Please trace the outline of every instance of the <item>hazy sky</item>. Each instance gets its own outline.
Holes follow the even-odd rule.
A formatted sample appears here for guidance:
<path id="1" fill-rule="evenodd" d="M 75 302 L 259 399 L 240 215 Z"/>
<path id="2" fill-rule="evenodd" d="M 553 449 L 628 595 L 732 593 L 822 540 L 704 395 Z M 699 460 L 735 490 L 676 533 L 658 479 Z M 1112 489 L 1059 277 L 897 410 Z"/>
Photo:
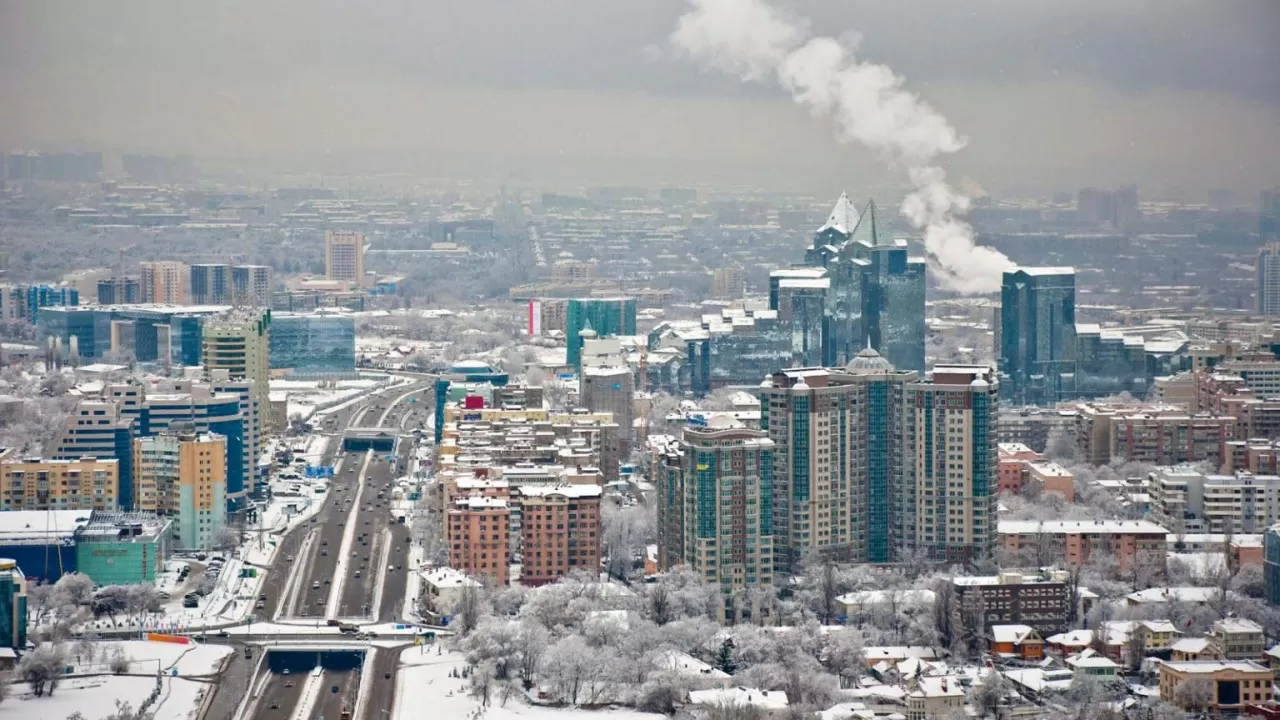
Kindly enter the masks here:
<path id="1" fill-rule="evenodd" d="M 703 70 L 672 52 L 666 39 L 684 6 L 679 0 L 264 0 L 236 2 L 0 0 L 0 147 L 93 147 L 270 159 L 280 164 L 387 167 L 427 172 L 523 172 L 535 179 L 741 183 L 808 190 L 896 182 L 877 160 L 854 148 L 836 146 L 831 128 L 810 118 L 780 93 Z M 797 0 L 784 4 L 823 34 L 860 33 L 862 57 L 890 65 L 970 139 L 949 167 L 991 189 L 1068 187 L 1088 183 L 1236 187 L 1247 192 L 1280 180 L 1280 3 L 1273 0 Z"/>

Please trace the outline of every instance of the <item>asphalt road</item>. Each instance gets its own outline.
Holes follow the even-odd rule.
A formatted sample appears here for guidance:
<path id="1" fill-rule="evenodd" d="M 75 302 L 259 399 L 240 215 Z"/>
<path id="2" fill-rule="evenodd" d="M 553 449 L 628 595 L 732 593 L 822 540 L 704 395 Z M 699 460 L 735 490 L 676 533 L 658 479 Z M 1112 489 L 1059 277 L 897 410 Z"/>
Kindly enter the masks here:
<path id="1" fill-rule="evenodd" d="M 431 409 L 432 390 L 430 384 L 392 388 L 371 397 L 368 401 L 336 411 L 333 423 L 319 429 L 335 434 L 323 462 L 331 464 L 341 455 L 344 465 L 333 481 L 334 488 L 313 520 L 285 534 L 262 589 L 264 607 L 254 611 L 255 620 L 268 621 L 278 612 L 281 617 L 310 617 L 324 623 L 339 550 L 347 523 L 356 523 L 352 549 L 358 555 L 347 567 L 347 582 L 338 601 L 337 616 L 386 622 L 398 620 L 408 577 L 407 562 L 409 527 L 393 523 L 390 509 L 391 485 L 403 472 L 415 444 L 411 441 L 400 442 L 396 468 L 377 453 L 369 462 L 364 480 L 366 487 L 358 506 L 354 497 L 366 453 L 341 453 L 341 431 L 349 427 L 385 426 L 410 427 L 405 421 L 415 414 L 420 422 Z M 259 648 L 251 660 L 245 660 L 239 648 L 224 672 L 203 720 L 232 720 L 246 693 L 251 674 L 257 667 Z M 297 704 L 306 676 L 270 676 L 253 717 L 265 720 L 288 720 Z M 359 672 L 326 673 L 325 693 L 312 716 L 337 720 L 342 710 L 354 708 L 359 688 Z M 393 697 L 398 651 L 383 650 L 375 655 L 376 678 L 371 678 L 370 694 L 388 706 Z M 295 607 L 290 611 L 289 582 L 292 568 L 304 562 L 298 570 Z M 408 397 L 394 406 L 390 403 L 412 390 L 417 403 L 408 403 Z M 329 689 L 334 685 L 341 687 L 335 698 Z M 374 604 L 376 596 L 382 598 L 378 608 L 366 607 Z M 401 568 L 387 573 L 387 564 Z M 358 535 L 368 532 L 363 545 Z M 381 594 L 377 594 L 378 580 L 382 581 Z"/>

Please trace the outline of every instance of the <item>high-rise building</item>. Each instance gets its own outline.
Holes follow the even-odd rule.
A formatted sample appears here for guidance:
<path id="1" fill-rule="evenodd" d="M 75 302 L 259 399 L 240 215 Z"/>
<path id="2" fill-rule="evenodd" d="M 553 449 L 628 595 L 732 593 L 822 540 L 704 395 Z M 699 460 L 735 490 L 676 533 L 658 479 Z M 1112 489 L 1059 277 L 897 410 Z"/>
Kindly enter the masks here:
<path id="1" fill-rule="evenodd" d="M 1075 369 L 1075 270 L 1069 267 L 1036 267 L 1004 272 L 999 319 L 998 349 L 999 366 L 1006 397 L 1015 404 L 1051 404 L 1061 398 L 1072 380 Z"/>
<path id="2" fill-rule="evenodd" d="M 737 427 L 686 427 L 679 444 L 664 455 L 658 509 L 659 539 L 659 566 L 664 570 L 680 564 L 687 565 L 706 582 L 720 584 L 726 595 L 753 585 L 771 585 L 774 576 L 775 492 L 773 485 L 773 443 L 764 432 Z"/>
<path id="3" fill-rule="evenodd" d="M 96 290 L 97 302 L 101 305 L 132 304 L 139 302 L 141 289 L 139 279 L 131 276 L 121 276 L 98 281 Z"/>
<path id="4" fill-rule="evenodd" d="M 186 285 L 190 271 L 185 264 L 175 261 L 145 261 L 140 263 L 140 302 L 182 305 L 186 303 Z"/>
<path id="5" fill-rule="evenodd" d="M 211 549 L 219 532 L 225 525 L 227 511 L 226 490 L 226 438 L 212 434 L 165 434 L 137 439 L 134 443 L 137 509 L 172 518 L 178 548 Z"/>
<path id="6" fill-rule="evenodd" d="M 1260 218 L 1259 230 L 1261 243 L 1264 244 L 1280 242 L 1280 187 L 1269 190 L 1263 191 L 1261 195 Z"/>
<path id="7" fill-rule="evenodd" d="M 351 231 L 327 231 L 326 236 L 326 279 L 347 282 L 360 287 L 364 281 L 364 239 L 362 233 Z"/>
<path id="8" fill-rule="evenodd" d="M 27 612 L 28 605 L 26 576 L 14 559 L 0 559 L 0 647 L 16 650 L 26 648 L 28 619 Z"/>
<path id="9" fill-rule="evenodd" d="M 600 509 L 602 487 L 598 485 L 573 484 L 569 485 L 541 486 L 526 485 L 519 488 L 517 501 L 520 508 L 521 585 L 536 586 L 552 583 L 576 569 L 598 573 L 601 556 Z"/>
<path id="10" fill-rule="evenodd" d="M 619 425 L 619 455 L 625 459 L 629 451 L 634 419 L 634 377 L 629 366 L 584 367 L 580 380 L 580 403 L 594 413 L 611 413 L 614 420 Z"/>
<path id="11" fill-rule="evenodd" d="M 509 569 L 508 559 L 511 511 L 506 499 L 491 497 L 467 497 L 457 499 L 447 512 L 446 536 L 449 552 L 449 566 L 472 577 L 483 580 L 492 587 L 507 586 Z"/>
<path id="12" fill-rule="evenodd" d="M 272 278 L 272 270 L 270 266 L 258 265 L 239 265 L 231 268 L 231 302 L 237 306 L 258 307 L 265 308 L 271 306 Z"/>
<path id="13" fill-rule="evenodd" d="M 712 298 L 719 300 L 733 300 L 742 298 L 746 289 L 746 280 L 744 270 L 739 266 L 724 268 L 714 269 L 712 281 Z"/>
<path id="14" fill-rule="evenodd" d="M 827 338 L 828 322 L 826 312 L 831 283 L 830 278 L 782 277 L 777 281 L 777 301 L 776 308 L 779 320 L 786 327 L 790 328 L 791 344 L 791 365 L 796 366 L 810 367 L 822 365 L 824 356 L 824 342 Z"/>
<path id="15" fill-rule="evenodd" d="M 355 373 L 356 365 L 354 316 L 348 313 L 317 311 L 313 313 L 273 313 L 269 343 L 269 364 L 273 370 L 288 370 L 297 375 Z"/>
<path id="16" fill-rule="evenodd" d="M 256 486 L 261 477 L 257 459 L 260 453 L 260 434 L 265 422 L 265 411 L 269 396 L 269 342 L 271 319 L 271 310 L 237 309 L 225 315 L 210 319 L 202 325 L 202 356 L 205 378 L 213 384 L 215 392 L 224 392 L 219 385 L 228 381 L 249 383 L 248 412 L 242 416 L 246 418 L 245 448 L 250 472 L 246 477 L 246 484 L 251 476 Z"/>
<path id="17" fill-rule="evenodd" d="M 54 444 L 53 459 L 70 461 L 100 458 L 111 458 L 117 462 L 117 504 L 126 510 L 133 508 L 133 458 L 132 445 L 135 434 L 135 423 L 133 419 L 122 414 L 121 406 L 114 402 L 82 400 L 66 421 Z"/>
<path id="18" fill-rule="evenodd" d="M 567 364 L 580 368 L 584 330 L 591 330 L 599 337 L 636 334 L 637 300 L 626 296 L 616 298 L 597 298 L 571 299 L 567 300 L 565 328 Z"/>
<path id="19" fill-rule="evenodd" d="M 890 501 L 898 508 L 891 511 L 899 553 L 922 552 L 932 559 L 966 563 L 988 556 L 994 548 L 998 486 L 998 381 L 988 366 L 936 366 L 926 378 L 905 384 L 903 438 L 905 449 L 903 491 Z"/>
<path id="20" fill-rule="evenodd" d="M 761 425 L 773 442 L 773 497 L 775 533 L 775 562 L 778 572 L 791 572 L 804 557 L 817 556 L 839 561 L 886 563 L 895 560 L 891 499 L 900 493 L 904 452 L 902 441 L 904 385 L 917 379 L 915 372 L 897 372 L 882 356 L 867 347 L 845 368 L 802 368 L 777 371 L 760 387 Z"/>
<path id="21" fill-rule="evenodd" d="M 223 264 L 195 264 L 190 266 L 190 283 L 188 289 L 188 297 L 191 304 L 196 305 L 223 305 L 230 304 L 231 290 L 230 266 Z"/>
<path id="22" fill-rule="evenodd" d="M 85 458 L 76 460 L 59 460 L 21 457 L 11 448 L 0 454 L 0 475 L 4 480 L 4 487 L 0 494 L 0 510 L 114 510 L 118 509 L 119 462 L 114 459 Z"/>
<path id="23" fill-rule="evenodd" d="M 1266 243 L 1258 252 L 1255 269 L 1255 310 L 1258 314 L 1271 316 L 1280 315 L 1280 240 Z"/>

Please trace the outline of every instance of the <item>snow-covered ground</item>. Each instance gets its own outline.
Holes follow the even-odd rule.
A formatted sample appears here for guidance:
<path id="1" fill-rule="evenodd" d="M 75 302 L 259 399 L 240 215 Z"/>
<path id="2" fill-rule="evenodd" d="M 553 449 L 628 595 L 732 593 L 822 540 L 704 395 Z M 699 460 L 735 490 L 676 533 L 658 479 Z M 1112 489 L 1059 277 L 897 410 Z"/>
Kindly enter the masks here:
<path id="1" fill-rule="evenodd" d="M 90 720 L 95 720 L 113 711 L 115 700 L 129 702 L 136 710 L 154 689 L 157 670 L 163 672 L 161 700 L 152 709 L 157 720 L 186 720 L 197 707 L 203 694 L 214 689 L 211 683 L 183 678 L 207 677 L 216 671 L 223 658 L 233 652 L 233 648 L 222 646 L 136 641 L 94 643 L 95 662 L 72 656 L 70 662 L 76 673 L 109 673 L 104 661 L 118 646 L 131 659 L 130 676 L 101 675 L 69 677 L 63 680 L 52 697 L 35 698 L 26 684 L 14 683 L 11 697 L 0 705 L 0 720 L 61 720 L 78 711 Z"/>
<path id="2" fill-rule="evenodd" d="M 330 381 L 270 380 L 270 388 L 272 392 L 288 392 L 288 418 L 298 414 L 305 418 L 309 418 L 318 410 L 328 408 L 362 396 L 379 387 L 387 384 L 390 380 L 389 376 L 380 374 L 368 374 L 356 379 Z"/>
<path id="3" fill-rule="evenodd" d="M 440 718 L 499 720 L 656 720 L 665 716 L 627 709 L 587 710 L 572 708 L 555 708 L 529 705 L 520 697 L 510 698 L 503 708 L 498 692 L 493 694 L 489 708 L 482 709 L 479 700 L 468 696 L 468 680 L 450 677 L 451 669 L 461 670 L 466 664 L 462 653 L 444 651 L 437 655 L 438 647 L 421 646 L 404 650 L 401 655 L 402 666 L 397 675 L 396 701 L 393 720 L 433 720 Z"/>

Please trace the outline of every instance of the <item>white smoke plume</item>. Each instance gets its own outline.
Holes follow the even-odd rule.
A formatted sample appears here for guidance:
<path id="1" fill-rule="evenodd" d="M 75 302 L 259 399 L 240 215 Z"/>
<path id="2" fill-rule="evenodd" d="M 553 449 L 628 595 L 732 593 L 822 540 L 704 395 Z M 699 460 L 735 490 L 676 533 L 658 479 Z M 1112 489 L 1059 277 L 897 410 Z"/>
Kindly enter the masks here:
<path id="1" fill-rule="evenodd" d="M 763 0 L 690 0 L 691 9 L 681 17 L 670 39 L 675 47 L 708 66 L 758 83 L 774 79 L 814 115 L 834 118 L 841 142 L 857 142 L 880 154 L 892 165 L 904 168 L 915 190 L 904 199 L 900 210 L 913 226 L 922 230 L 932 269 L 944 287 L 961 293 L 987 293 L 999 290 L 1003 272 L 1014 265 L 1000 251 L 975 245 L 972 228 L 962 219 L 970 200 L 947 184 L 944 170 L 937 164 L 939 156 L 959 151 L 966 142 L 942 115 L 903 86 L 903 79 L 887 66 L 858 60 L 854 55 L 857 40 L 812 35 L 806 22 L 788 17 Z"/>

